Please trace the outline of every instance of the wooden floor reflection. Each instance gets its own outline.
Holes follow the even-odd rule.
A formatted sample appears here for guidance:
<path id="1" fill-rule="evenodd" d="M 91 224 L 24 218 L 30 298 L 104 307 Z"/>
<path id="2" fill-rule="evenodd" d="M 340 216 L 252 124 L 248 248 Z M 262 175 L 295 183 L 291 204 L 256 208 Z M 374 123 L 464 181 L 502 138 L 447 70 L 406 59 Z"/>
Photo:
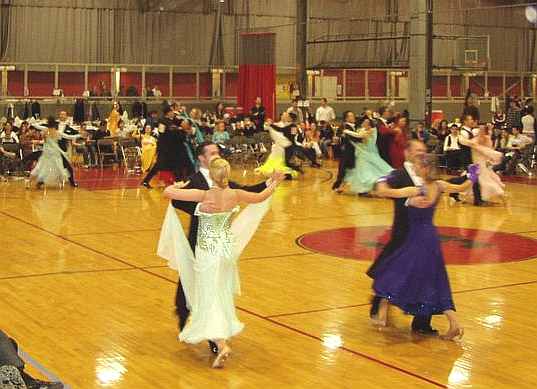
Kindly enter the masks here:
<path id="1" fill-rule="evenodd" d="M 2 219 L 0 283 L 0 327 L 18 340 L 25 351 L 73 388 L 352 388 L 425 388 L 429 387 L 478 388 L 530 388 L 536 386 L 534 324 L 537 312 L 533 299 L 537 296 L 537 259 L 508 263 L 490 263 L 448 267 L 458 313 L 466 331 L 464 341 L 455 343 L 416 336 L 408 331 L 410 319 L 394 310 L 393 326 L 381 331 L 368 325 L 369 280 L 364 273 L 370 263 L 310 252 L 296 244 L 297 237 L 310 232 L 346 227 L 389 225 L 393 214 L 390 201 L 333 194 L 330 190 L 333 166 L 320 170 L 308 170 L 299 181 L 285 182 L 275 195 L 271 210 L 240 260 L 243 295 L 238 298 L 239 315 L 247 327 L 233 342 L 234 354 L 223 371 L 210 370 L 210 354 L 205 345 L 187 346 L 176 341 L 177 332 L 172 307 L 177 276 L 154 253 L 166 205 L 159 190 L 136 189 L 27 191 L 21 182 L 0 183 L 0 215 Z M 437 225 L 502 231 L 537 239 L 537 188 L 528 184 L 508 183 L 509 205 L 479 208 L 442 201 L 436 216 Z M 235 171 L 236 178 L 247 183 L 257 180 L 249 172 Z M 434 326 L 445 331 L 443 318 L 434 318 Z"/>

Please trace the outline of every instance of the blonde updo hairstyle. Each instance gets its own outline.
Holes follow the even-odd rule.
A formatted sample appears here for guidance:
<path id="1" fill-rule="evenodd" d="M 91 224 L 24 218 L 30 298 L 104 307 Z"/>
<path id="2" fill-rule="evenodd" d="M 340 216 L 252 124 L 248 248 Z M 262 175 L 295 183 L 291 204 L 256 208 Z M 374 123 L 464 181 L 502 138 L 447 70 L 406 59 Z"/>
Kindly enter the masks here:
<path id="1" fill-rule="evenodd" d="M 209 164 L 209 174 L 215 185 L 222 189 L 227 188 L 229 183 L 230 169 L 231 171 L 229 162 L 222 158 L 218 157 L 211 160 Z"/>

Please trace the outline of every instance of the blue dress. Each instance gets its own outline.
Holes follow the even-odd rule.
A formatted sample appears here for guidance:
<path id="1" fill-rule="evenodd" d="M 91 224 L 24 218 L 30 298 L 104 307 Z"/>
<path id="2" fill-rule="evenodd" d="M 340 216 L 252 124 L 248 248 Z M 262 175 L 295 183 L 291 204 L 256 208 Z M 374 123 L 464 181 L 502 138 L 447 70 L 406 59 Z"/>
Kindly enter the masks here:
<path id="1" fill-rule="evenodd" d="M 389 174 L 394 169 L 380 157 L 376 144 L 377 140 L 377 129 L 372 127 L 372 133 L 368 138 L 358 143 L 352 142 L 355 147 L 355 158 L 356 162 L 354 168 L 347 170 L 344 181 L 349 183 L 351 192 L 356 193 L 367 193 L 371 191 L 376 183 L 380 178 Z"/>
<path id="2" fill-rule="evenodd" d="M 397 306 L 407 313 L 414 315 L 430 315 L 441 314 L 446 310 L 455 310 L 439 237 L 436 228 L 433 224 L 433 220 L 436 203 L 429 208 L 419 208 L 409 207 L 408 211 L 409 223 L 409 232 L 403 245 L 387 256 L 377 270 L 373 288 L 377 296 L 385 298 L 392 304 Z"/>

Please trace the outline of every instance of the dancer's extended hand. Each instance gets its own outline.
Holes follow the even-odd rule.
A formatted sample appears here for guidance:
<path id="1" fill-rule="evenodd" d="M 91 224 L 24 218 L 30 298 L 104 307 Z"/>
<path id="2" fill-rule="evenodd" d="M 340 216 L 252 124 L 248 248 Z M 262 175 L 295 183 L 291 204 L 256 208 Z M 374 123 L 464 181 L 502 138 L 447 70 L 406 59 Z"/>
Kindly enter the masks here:
<path id="1" fill-rule="evenodd" d="M 272 175 L 271 178 L 272 181 L 276 183 L 276 185 L 280 184 L 284 179 L 285 181 L 285 173 L 281 171 L 277 171 L 275 170 Z"/>

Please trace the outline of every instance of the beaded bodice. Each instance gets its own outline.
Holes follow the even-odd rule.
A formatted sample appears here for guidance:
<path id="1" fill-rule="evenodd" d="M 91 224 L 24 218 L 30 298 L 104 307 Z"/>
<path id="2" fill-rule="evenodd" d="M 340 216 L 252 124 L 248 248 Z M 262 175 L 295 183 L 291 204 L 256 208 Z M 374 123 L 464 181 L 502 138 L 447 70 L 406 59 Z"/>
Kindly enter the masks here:
<path id="1" fill-rule="evenodd" d="M 199 218 L 198 232 L 197 237 L 197 247 L 214 255 L 218 255 L 222 254 L 225 256 L 231 255 L 231 252 L 233 244 L 233 236 L 230 228 L 232 219 L 234 214 L 240 210 L 238 206 L 229 211 L 209 214 L 197 210 L 196 214 Z"/>

